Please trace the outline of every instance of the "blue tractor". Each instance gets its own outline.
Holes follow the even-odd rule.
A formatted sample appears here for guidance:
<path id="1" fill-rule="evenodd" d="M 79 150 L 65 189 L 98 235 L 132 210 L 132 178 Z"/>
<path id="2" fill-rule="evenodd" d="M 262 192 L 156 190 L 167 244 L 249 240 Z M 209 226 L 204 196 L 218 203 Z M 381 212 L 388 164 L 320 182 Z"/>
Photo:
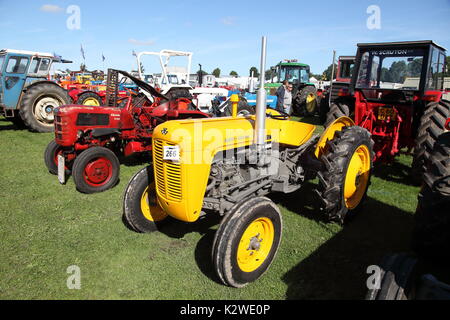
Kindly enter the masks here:
<path id="1" fill-rule="evenodd" d="M 0 51 L 0 114 L 20 126 L 24 125 L 32 131 L 39 132 L 52 132 L 54 118 L 53 113 L 53 109 L 59 106 L 71 103 L 71 99 L 65 90 L 56 83 L 49 80 L 49 73 L 52 63 L 71 63 L 71 61 L 64 60 L 52 54 L 17 50 L 6 49 Z"/>

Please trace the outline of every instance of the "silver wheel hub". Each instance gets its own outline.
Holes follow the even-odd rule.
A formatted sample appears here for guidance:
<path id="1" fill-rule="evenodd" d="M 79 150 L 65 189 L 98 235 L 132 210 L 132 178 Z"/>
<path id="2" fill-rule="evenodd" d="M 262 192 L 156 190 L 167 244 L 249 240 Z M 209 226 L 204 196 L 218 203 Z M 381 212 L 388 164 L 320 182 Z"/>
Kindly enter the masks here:
<path id="1" fill-rule="evenodd" d="M 35 106 L 34 111 L 35 116 L 38 121 L 46 123 L 51 123 L 54 121 L 54 117 L 53 110 L 60 105 L 60 103 L 57 99 L 50 97 L 45 97 L 43 98 L 38 100 L 38 101 Z"/>

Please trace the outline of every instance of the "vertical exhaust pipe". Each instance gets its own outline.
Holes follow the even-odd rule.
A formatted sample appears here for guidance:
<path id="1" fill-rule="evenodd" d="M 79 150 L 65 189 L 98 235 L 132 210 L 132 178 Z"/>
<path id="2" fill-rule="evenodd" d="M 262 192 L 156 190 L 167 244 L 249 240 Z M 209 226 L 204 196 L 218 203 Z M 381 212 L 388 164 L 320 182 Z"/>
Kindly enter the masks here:
<path id="1" fill-rule="evenodd" d="M 265 144 L 266 110 L 267 103 L 266 102 L 266 92 L 264 88 L 265 80 L 266 54 L 267 44 L 267 40 L 265 36 L 263 36 L 262 39 L 261 56 L 260 71 L 259 88 L 257 92 L 256 106 L 256 110 L 255 133 L 254 140 L 257 146 L 257 150 L 260 151 Z"/>

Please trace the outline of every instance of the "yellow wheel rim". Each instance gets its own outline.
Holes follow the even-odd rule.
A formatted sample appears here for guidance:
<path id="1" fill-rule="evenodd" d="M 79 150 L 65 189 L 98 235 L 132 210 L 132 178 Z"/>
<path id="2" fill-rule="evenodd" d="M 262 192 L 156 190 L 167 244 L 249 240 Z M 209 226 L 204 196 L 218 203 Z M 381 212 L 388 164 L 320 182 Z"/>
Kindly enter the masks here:
<path id="1" fill-rule="evenodd" d="M 365 193 L 368 183 L 370 175 L 370 154 L 369 150 L 366 145 L 362 145 L 357 148 L 352 157 L 349 164 L 346 175 L 344 187 L 344 198 L 347 209 L 353 209 L 357 207 L 361 201 Z"/>
<path id="2" fill-rule="evenodd" d="M 315 112 L 317 104 L 316 97 L 314 93 L 309 93 L 306 99 L 306 108 L 309 113 Z"/>
<path id="3" fill-rule="evenodd" d="M 82 104 L 84 105 L 91 106 L 100 106 L 100 105 L 97 99 L 93 98 L 88 98 L 84 100 Z"/>
<path id="4" fill-rule="evenodd" d="M 252 272 L 262 265 L 268 256 L 272 247 L 274 239 L 274 226 L 272 222 L 269 218 L 263 217 L 255 220 L 251 223 L 244 232 L 240 240 L 237 252 L 237 259 L 239 268 L 245 272 Z"/>
<path id="5" fill-rule="evenodd" d="M 141 201 L 140 201 L 142 213 L 147 220 L 157 222 L 162 220 L 167 217 L 167 213 L 164 212 L 158 204 L 157 201 L 155 186 L 154 181 L 146 188 L 141 197 Z"/>

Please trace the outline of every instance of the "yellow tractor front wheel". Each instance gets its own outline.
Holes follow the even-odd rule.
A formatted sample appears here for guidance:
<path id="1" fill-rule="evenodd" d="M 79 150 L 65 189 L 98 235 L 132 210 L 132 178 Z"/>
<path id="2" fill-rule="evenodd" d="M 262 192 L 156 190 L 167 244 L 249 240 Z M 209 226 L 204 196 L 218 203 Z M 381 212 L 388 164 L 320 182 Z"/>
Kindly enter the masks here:
<path id="1" fill-rule="evenodd" d="M 214 240 L 212 256 L 215 269 L 221 281 L 226 285 L 239 288 L 259 278 L 269 267 L 275 256 L 281 241 L 282 225 L 282 218 L 279 209 L 270 199 L 263 197 L 256 197 L 242 202 L 234 207 L 222 221 L 217 232 Z"/>
<path id="2" fill-rule="evenodd" d="M 323 203 L 323 211 L 326 215 L 328 219 L 343 223 L 347 217 L 353 215 L 360 209 L 367 192 L 369 186 L 373 159 L 373 142 L 371 139 L 370 134 L 366 129 L 357 126 L 345 127 L 340 131 L 336 131 L 335 136 L 327 142 L 320 156 L 325 168 L 318 175 L 319 179 L 318 192 Z"/>
<path id="3" fill-rule="evenodd" d="M 145 233 L 156 231 L 166 221 L 168 216 L 159 205 L 157 201 L 153 170 L 151 166 L 148 166 L 137 173 L 130 181 L 125 191 L 123 205 L 123 214 L 125 222 L 136 232 Z"/>

